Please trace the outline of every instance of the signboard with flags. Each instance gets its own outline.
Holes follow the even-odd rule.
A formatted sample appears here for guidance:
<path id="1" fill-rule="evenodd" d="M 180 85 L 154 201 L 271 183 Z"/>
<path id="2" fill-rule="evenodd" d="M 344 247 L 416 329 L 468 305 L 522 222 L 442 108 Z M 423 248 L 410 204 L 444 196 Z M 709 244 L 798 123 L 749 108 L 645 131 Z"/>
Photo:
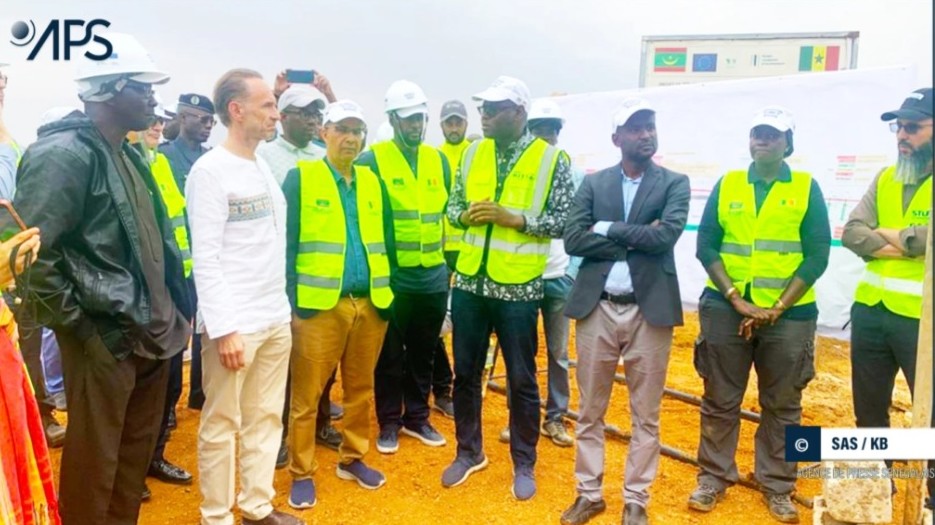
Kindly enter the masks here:
<path id="1" fill-rule="evenodd" d="M 856 68 L 858 32 L 709 35 L 659 36 L 643 36 L 639 87 L 648 87 L 785 75 L 807 72 L 847 70 Z"/>

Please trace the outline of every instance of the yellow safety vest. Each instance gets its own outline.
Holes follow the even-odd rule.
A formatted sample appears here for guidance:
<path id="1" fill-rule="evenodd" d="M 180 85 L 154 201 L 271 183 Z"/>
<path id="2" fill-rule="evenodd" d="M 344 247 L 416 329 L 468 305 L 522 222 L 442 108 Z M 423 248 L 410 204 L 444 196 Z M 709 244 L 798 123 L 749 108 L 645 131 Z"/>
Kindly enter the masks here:
<path id="1" fill-rule="evenodd" d="M 324 160 L 312 161 L 298 161 L 300 176 L 300 223 L 299 242 L 296 262 L 297 282 L 297 304 L 299 308 L 325 310 L 333 308 L 339 302 L 345 265 L 346 243 L 346 230 L 345 213 L 334 176 L 331 169 Z M 383 198 L 379 180 L 369 168 L 354 165 L 356 180 L 356 193 L 360 233 L 369 264 L 371 301 L 377 308 L 388 308 L 394 299 L 390 287 L 390 267 L 384 235 Z"/>
<path id="2" fill-rule="evenodd" d="M 16 155 L 15 167 L 18 167 L 21 161 L 22 157 L 22 151 L 14 139 L 13 141 L 10 142 L 10 145 Z"/>
<path id="3" fill-rule="evenodd" d="M 418 147 L 417 175 L 413 173 L 407 161 L 396 144 L 391 140 L 375 144 L 371 147 L 391 201 L 395 238 L 395 246 L 399 267 L 434 267 L 445 263 L 442 247 L 442 227 L 448 195 L 444 180 L 441 157 L 438 151 L 424 144 Z"/>
<path id="4" fill-rule="evenodd" d="M 747 181 L 748 171 L 730 171 L 721 179 L 718 197 L 718 220 L 724 231 L 720 255 L 726 271 L 736 289 L 742 293 L 749 284 L 752 303 L 765 308 L 771 307 L 781 296 L 803 259 L 800 228 L 808 207 L 812 177 L 809 173 L 792 171 L 790 182 L 775 182 L 757 214 L 754 185 Z M 795 304 L 800 305 L 812 303 L 816 300 L 814 289 L 810 288 Z M 714 290 L 719 290 L 709 278 L 706 285 Z"/>
<path id="5" fill-rule="evenodd" d="M 172 173 L 170 164 L 166 156 L 159 152 L 155 152 L 155 156 L 150 165 L 151 171 L 158 187 L 174 232 L 175 239 L 183 259 L 184 274 L 187 279 L 191 275 L 193 263 L 190 247 L 185 215 L 186 205 L 185 199 L 179 189 Z"/>
<path id="6" fill-rule="evenodd" d="M 454 181 L 455 181 L 464 151 L 469 147 L 471 143 L 464 139 L 461 143 L 454 145 L 447 142 L 443 143 L 439 148 L 445 155 L 448 161 L 451 172 L 450 185 L 448 189 L 450 195 L 453 190 Z M 456 252 L 460 250 L 463 234 L 465 230 L 452 225 L 449 221 L 443 219 L 443 233 L 444 237 L 443 241 L 444 251 L 451 252 Z"/>
<path id="7" fill-rule="evenodd" d="M 497 198 L 498 170 L 494 141 L 490 138 L 473 142 L 463 155 L 461 175 L 465 189 L 466 201 L 470 203 L 485 200 L 495 201 L 511 212 L 537 218 L 543 212 L 550 190 L 560 150 L 536 138 L 523 153 L 503 182 L 502 190 Z M 522 284 L 541 277 L 546 265 L 551 239 L 534 236 L 494 224 L 469 227 L 465 232 L 456 270 L 467 276 L 477 275 L 486 257 L 486 273 L 493 281 L 504 284 Z"/>
<path id="8" fill-rule="evenodd" d="M 858 285 L 855 296 L 855 301 L 872 307 L 882 301 L 885 307 L 892 312 L 909 318 L 920 319 L 921 315 L 925 268 L 924 258 L 906 258 L 897 259 L 881 258 L 868 262 L 863 276 Z M 889 167 L 880 176 L 877 183 L 876 202 L 879 228 L 903 229 L 914 226 L 923 226 L 929 224 L 929 218 L 932 206 L 932 180 L 931 176 L 922 183 L 905 212 L 903 212 L 903 184 L 895 180 L 895 167 Z"/>

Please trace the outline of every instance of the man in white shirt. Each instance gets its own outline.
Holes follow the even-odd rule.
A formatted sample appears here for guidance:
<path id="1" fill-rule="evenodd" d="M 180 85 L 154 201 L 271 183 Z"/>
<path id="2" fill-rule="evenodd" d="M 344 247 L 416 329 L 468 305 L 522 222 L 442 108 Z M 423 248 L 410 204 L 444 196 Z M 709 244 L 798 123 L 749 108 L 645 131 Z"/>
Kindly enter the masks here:
<path id="1" fill-rule="evenodd" d="M 299 160 L 322 160 L 325 155 L 325 149 L 313 143 L 312 139 L 317 138 L 322 122 L 322 115 L 326 102 L 320 92 L 310 86 L 295 84 L 286 89 L 279 98 L 277 106 L 280 113 L 282 132 L 274 141 L 261 143 L 257 150 L 256 154 L 267 162 L 277 182 L 281 185 L 290 169 L 295 168 Z"/>
<path id="2" fill-rule="evenodd" d="M 279 116 L 274 95 L 257 72 L 239 68 L 224 74 L 215 86 L 214 98 L 221 121 L 229 129 L 225 143 L 202 156 L 194 165 L 185 186 L 192 242 L 195 282 L 199 300 L 198 331 L 203 334 L 203 387 L 206 399 L 201 416 L 198 446 L 202 525 L 232 525 L 237 458 L 236 441 L 240 436 L 241 491 L 236 500 L 245 524 L 302 524 L 298 518 L 275 510 L 272 505 L 274 469 L 282 431 L 281 417 L 291 344 L 290 307 L 285 290 L 285 199 L 265 161 L 255 156 L 256 145 L 273 135 Z"/>

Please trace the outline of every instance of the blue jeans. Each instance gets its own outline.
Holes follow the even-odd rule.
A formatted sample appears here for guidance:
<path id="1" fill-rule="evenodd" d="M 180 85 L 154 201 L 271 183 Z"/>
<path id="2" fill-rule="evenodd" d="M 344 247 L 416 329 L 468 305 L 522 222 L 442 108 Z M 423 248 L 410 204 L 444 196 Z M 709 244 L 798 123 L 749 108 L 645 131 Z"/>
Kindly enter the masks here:
<path id="1" fill-rule="evenodd" d="M 453 339 L 455 375 L 453 396 L 458 456 L 478 460 L 484 456 L 481 425 L 481 386 L 491 331 L 496 332 L 506 367 L 512 403 L 510 414 L 511 441 L 510 448 L 514 467 L 534 467 L 536 460 L 536 448 L 539 437 L 539 394 L 536 381 L 537 319 L 538 301 L 509 301 L 487 298 L 456 288 L 452 293 Z"/>
<path id="2" fill-rule="evenodd" d="M 545 296 L 540 302 L 539 306 L 543 319 L 548 357 L 548 397 L 546 409 L 546 421 L 560 421 L 562 416 L 567 413 L 569 400 L 569 377 L 568 344 L 570 319 L 563 314 L 568 296 L 575 280 L 566 275 L 559 278 L 544 280 Z"/>
<path id="3" fill-rule="evenodd" d="M 46 391 L 49 395 L 64 392 L 64 385 L 60 350 L 53 331 L 47 328 L 42 328 L 41 359 Z M 36 393 L 40 398 L 43 397 L 41 393 Z"/>

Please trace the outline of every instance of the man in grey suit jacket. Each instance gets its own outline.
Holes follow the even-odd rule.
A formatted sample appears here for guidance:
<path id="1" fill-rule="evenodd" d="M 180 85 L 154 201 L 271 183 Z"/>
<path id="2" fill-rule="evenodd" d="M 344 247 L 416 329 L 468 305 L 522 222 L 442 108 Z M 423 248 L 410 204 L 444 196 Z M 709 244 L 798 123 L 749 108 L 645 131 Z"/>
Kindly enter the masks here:
<path id="1" fill-rule="evenodd" d="M 626 464 L 623 494 L 625 502 L 623 524 L 647 524 L 648 490 L 656 474 L 660 452 L 659 425 L 661 403 L 674 325 L 682 325 L 682 312 L 673 249 L 686 224 L 690 197 L 689 178 L 659 166 L 651 160 L 657 149 L 655 112 L 646 100 L 630 99 L 614 116 L 613 143 L 621 150 L 621 163 L 586 177 L 577 195 L 563 235 L 567 253 L 584 258 L 566 309 L 566 315 L 577 320 L 576 341 L 578 355 L 577 378 L 580 395 L 577 434 L 576 471 L 578 498 L 562 515 L 562 524 L 581 525 L 606 508 L 602 495 L 605 417 L 618 360 L 622 357 L 628 382 L 632 438 Z"/>

